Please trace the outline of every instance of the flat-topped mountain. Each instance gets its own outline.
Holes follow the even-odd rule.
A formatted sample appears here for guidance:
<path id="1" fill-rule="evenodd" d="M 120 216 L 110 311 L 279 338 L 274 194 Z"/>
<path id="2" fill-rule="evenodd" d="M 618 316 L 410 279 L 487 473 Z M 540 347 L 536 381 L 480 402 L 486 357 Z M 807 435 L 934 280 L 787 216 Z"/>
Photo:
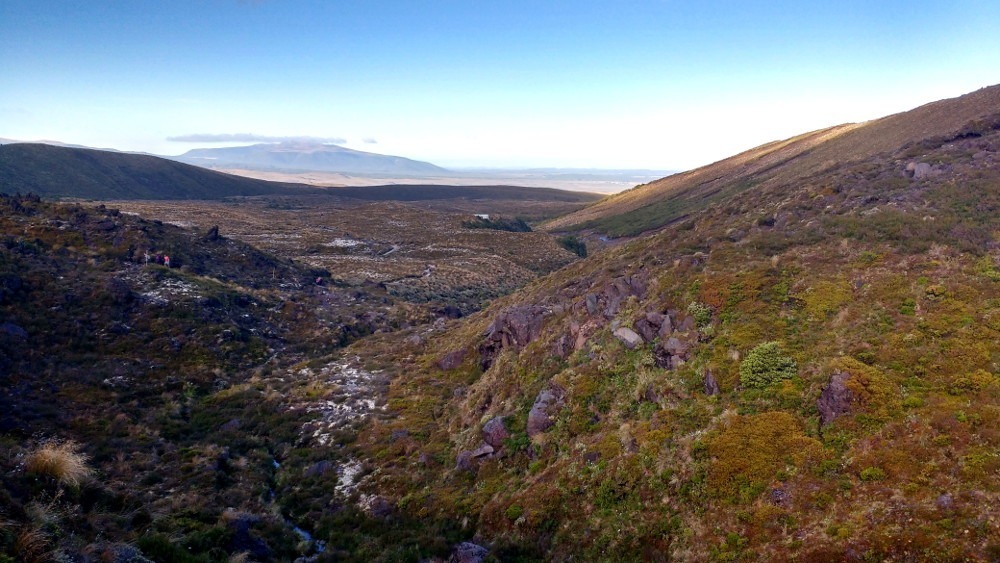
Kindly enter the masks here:
<path id="1" fill-rule="evenodd" d="M 237 147 L 194 149 L 174 158 L 179 161 L 210 168 L 236 168 L 260 170 L 340 172 L 358 174 L 431 175 L 445 173 L 446 170 L 430 163 L 400 157 L 353 150 L 335 145 L 296 141 L 298 142 L 267 143 Z"/>

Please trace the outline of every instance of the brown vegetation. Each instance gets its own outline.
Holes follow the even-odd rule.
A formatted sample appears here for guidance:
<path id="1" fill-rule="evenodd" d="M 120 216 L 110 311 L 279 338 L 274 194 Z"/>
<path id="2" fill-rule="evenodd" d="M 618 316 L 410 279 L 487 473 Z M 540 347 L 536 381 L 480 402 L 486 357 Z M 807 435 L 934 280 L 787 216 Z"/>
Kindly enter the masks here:
<path id="1" fill-rule="evenodd" d="M 88 460 L 86 455 L 82 453 L 80 445 L 72 441 L 65 441 L 51 440 L 41 444 L 27 456 L 25 463 L 26 472 L 49 477 L 63 485 L 74 487 L 78 486 L 93 475 L 93 471 L 88 465 Z"/>

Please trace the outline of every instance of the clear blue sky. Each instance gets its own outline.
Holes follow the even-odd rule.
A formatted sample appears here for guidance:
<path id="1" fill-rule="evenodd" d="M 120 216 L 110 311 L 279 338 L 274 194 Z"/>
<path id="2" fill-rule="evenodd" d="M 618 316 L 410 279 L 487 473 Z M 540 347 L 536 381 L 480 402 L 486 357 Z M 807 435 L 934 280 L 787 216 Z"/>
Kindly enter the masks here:
<path id="1" fill-rule="evenodd" d="M 0 5 L 0 137 L 30 140 L 43 139 L 171 155 L 214 144 L 168 141 L 169 137 L 250 133 L 263 136 L 304 136 L 344 139 L 349 147 L 429 160 L 445 166 L 518 166 L 690 168 L 768 141 L 842 122 L 870 119 L 1000 82 L 1000 1 L 982 0 L 694 2 L 484 1 L 107 0 L 97 1 L 1 0 Z"/>

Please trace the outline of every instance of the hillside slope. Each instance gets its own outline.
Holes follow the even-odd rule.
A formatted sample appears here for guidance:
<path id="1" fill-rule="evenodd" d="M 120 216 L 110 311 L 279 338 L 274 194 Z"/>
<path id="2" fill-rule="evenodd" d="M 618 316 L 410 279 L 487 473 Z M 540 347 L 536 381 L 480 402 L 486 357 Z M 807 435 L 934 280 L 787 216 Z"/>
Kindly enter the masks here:
<path id="1" fill-rule="evenodd" d="M 303 470 L 313 463 L 308 455 L 333 460 L 340 455 L 331 447 L 312 446 L 307 452 L 294 447 L 318 428 L 316 412 L 327 415 L 322 431 L 335 436 L 337 424 L 350 423 L 375 406 L 349 400 L 350 393 L 379 381 L 361 381 L 348 362 L 334 363 L 323 357 L 365 334 L 425 322 L 434 317 L 416 307 L 395 300 L 377 286 L 345 287 L 314 282 L 328 273 L 271 255 L 207 229 L 192 230 L 128 215 L 112 208 L 43 202 L 34 196 L 0 196 L 0 480 L 0 561 L 222 561 L 245 551 L 257 560 L 291 560 L 323 545 L 304 540 L 282 505 L 297 498 Z M 313 379 L 328 380 L 351 376 L 351 391 L 316 393 Z M 314 485 L 316 498 L 332 496 L 337 481 Z M 324 370 L 310 378 L 302 375 L 306 360 Z M 156 258 L 168 254 L 169 267 Z"/>
<path id="2" fill-rule="evenodd" d="M 217 199 L 235 196 L 248 196 L 268 194 L 293 194 L 316 193 L 317 189 L 300 185 L 276 183 L 223 174 L 153 156 L 29 143 L 0 145 L 0 192 L 13 193 L 33 193 L 45 197 L 63 197 L 97 199 Z"/>
<path id="3" fill-rule="evenodd" d="M 394 377 L 386 400 L 391 409 L 362 432 L 355 455 L 372 469 L 360 490 L 389 504 L 399 530 L 426 555 L 441 555 L 442 547 L 426 537 L 427 530 L 462 530 L 500 560 L 973 560 L 1000 558 L 1000 125 L 993 89 L 918 110 L 934 122 L 911 130 L 909 117 L 876 121 L 897 133 L 890 147 L 828 167 L 801 148 L 799 181 L 759 182 L 754 189 L 735 191 L 651 236 L 641 237 L 559 270 L 447 329 L 394 352 L 392 337 L 374 337 L 352 351 Z M 789 143 L 806 145 L 825 135 L 846 139 L 859 127 L 809 134 Z M 955 115 L 982 117 L 965 123 Z"/>
<path id="4" fill-rule="evenodd" d="M 667 177 L 612 196 L 588 208 L 552 221 L 545 228 L 555 231 L 590 229 L 616 236 L 633 235 L 663 226 L 743 191 L 770 185 L 788 185 L 812 174 L 867 158 L 871 155 L 896 149 L 906 144 L 950 133 L 971 122 L 1000 111 L 1000 85 L 982 89 L 958 98 L 934 102 L 910 111 L 863 123 L 841 125 L 758 147 L 735 156 L 692 171 Z"/>

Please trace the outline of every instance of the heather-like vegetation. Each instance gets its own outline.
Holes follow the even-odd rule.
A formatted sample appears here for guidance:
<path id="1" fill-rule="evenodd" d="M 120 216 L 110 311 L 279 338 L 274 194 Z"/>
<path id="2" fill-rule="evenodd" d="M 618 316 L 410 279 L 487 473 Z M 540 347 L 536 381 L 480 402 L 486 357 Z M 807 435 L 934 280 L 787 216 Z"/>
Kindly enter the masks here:
<path id="1" fill-rule="evenodd" d="M 192 207 L 138 204 L 128 208 L 161 221 L 129 216 L 112 207 L 51 204 L 30 196 L 0 198 L 0 374 L 4 382 L 0 443 L 0 554 L 15 561 L 57 559 L 191 561 L 264 560 L 408 561 L 458 559 L 461 552 L 500 560 L 871 561 L 995 560 L 1000 554 L 1000 246 L 1000 134 L 992 105 L 981 119 L 928 138 L 912 139 L 916 127 L 898 116 L 884 133 L 900 145 L 867 152 L 863 135 L 819 169 L 803 165 L 794 180 L 769 178 L 659 224 L 663 229 L 577 260 L 547 234 L 460 228 L 459 218 L 471 212 L 394 204 L 311 209 L 300 200 L 269 199 L 243 209 L 225 203 Z M 790 142 L 808 141 L 814 154 L 832 154 L 811 134 Z"/>
<path id="2" fill-rule="evenodd" d="M 475 521 L 478 536 L 497 557 L 681 560 L 819 560 L 858 557 L 874 560 L 988 560 L 1000 552 L 996 524 L 1000 397 L 996 270 L 1000 164 L 996 131 L 974 136 L 959 135 L 832 168 L 791 185 L 765 185 L 738 193 L 660 233 L 613 248 L 548 276 L 455 327 L 395 375 L 387 400 L 393 416 L 367 427 L 357 442 L 379 471 L 367 489 L 393 499 L 399 512 L 435 521 Z M 916 175 L 913 162 L 935 163 Z M 440 367 L 443 354 L 462 360 Z M 500 423 L 508 438 L 494 441 Z"/>

